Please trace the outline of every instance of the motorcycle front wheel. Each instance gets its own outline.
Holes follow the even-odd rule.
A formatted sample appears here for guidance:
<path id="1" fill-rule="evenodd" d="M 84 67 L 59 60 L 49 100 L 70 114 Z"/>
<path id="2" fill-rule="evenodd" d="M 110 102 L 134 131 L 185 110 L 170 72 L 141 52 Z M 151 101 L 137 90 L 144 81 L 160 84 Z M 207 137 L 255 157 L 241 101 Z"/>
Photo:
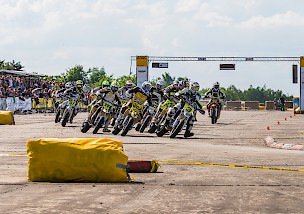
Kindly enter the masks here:
<path id="1" fill-rule="evenodd" d="M 141 134 L 142 133 L 143 133 L 145 129 L 149 124 L 150 123 L 152 118 L 151 117 L 150 115 L 146 117 L 143 122 L 139 130 Z"/>
<path id="2" fill-rule="evenodd" d="M 60 112 L 62 111 L 58 110 L 56 112 L 55 119 L 55 123 L 61 122 L 60 121 Z"/>
<path id="3" fill-rule="evenodd" d="M 105 118 L 103 116 L 99 118 L 98 122 L 97 122 L 93 131 L 93 134 L 97 134 L 97 133 L 104 123 L 105 121 L 104 122 Z"/>
<path id="4" fill-rule="evenodd" d="M 70 114 L 69 112 L 66 112 L 64 115 L 61 123 L 62 127 L 65 127 L 68 121 Z"/>
<path id="5" fill-rule="evenodd" d="M 167 130 L 165 126 L 163 124 L 158 131 L 156 131 L 157 136 L 160 137 L 161 137 L 167 133 Z"/>
<path id="6" fill-rule="evenodd" d="M 175 138 L 177 135 L 182 129 L 184 125 L 184 120 L 182 121 L 180 121 L 176 128 L 173 129 L 170 134 L 170 138 Z"/>
<path id="7" fill-rule="evenodd" d="M 216 111 L 214 110 L 212 110 L 211 117 L 211 123 L 214 124 L 217 122 Z"/>
<path id="8" fill-rule="evenodd" d="M 123 128 L 123 133 L 122 131 L 121 136 L 126 136 L 126 134 L 127 134 L 130 129 L 131 131 L 131 129 L 133 125 L 133 119 L 130 115 L 130 119 L 129 117 L 128 122 Z"/>

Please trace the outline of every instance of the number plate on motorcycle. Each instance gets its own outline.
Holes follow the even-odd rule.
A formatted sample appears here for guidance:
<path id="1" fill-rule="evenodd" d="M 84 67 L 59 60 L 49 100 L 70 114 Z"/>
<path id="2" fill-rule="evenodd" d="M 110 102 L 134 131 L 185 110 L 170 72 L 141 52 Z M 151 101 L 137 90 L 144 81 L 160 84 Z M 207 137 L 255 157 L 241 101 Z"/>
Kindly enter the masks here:
<path id="1" fill-rule="evenodd" d="M 135 94 L 134 100 L 138 100 L 142 102 L 142 103 L 147 99 L 147 95 L 146 97 L 145 95 L 138 92 Z"/>
<path id="2" fill-rule="evenodd" d="M 194 109 L 191 105 L 187 104 L 185 106 L 185 110 L 190 113 L 194 111 Z"/>

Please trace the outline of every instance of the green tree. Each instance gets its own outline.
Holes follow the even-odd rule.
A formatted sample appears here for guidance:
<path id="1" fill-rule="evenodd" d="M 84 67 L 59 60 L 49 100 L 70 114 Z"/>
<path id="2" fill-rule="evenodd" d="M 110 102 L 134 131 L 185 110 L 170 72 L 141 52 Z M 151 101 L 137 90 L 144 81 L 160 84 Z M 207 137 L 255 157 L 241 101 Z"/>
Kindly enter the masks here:
<path id="1" fill-rule="evenodd" d="M 117 78 L 116 79 L 116 80 L 120 86 L 121 87 L 125 85 L 127 80 L 131 80 L 135 85 L 136 83 L 136 75 L 134 74 L 135 75 L 129 74 L 131 75 L 124 75 Z"/>
<path id="2" fill-rule="evenodd" d="M 232 85 L 227 88 L 228 89 L 222 88 L 222 91 L 226 94 L 227 98 L 227 100 L 234 100 L 234 101 L 238 100 L 242 100 L 243 94 L 243 92 L 239 89 L 236 88 L 236 86 Z"/>
<path id="3" fill-rule="evenodd" d="M 66 80 L 69 81 L 74 81 L 81 80 L 86 81 L 87 79 L 87 73 L 84 69 L 82 65 L 77 65 L 73 67 L 66 70 Z"/>
<path id="4" fill-rule="evenodd" d="M 0 69 L 10 70 L 14 70 L 19 71 L 23 69 L 25 67 L 23 66 L 22 66 L 20 62 L 15 62 L 14 60 L 11 62 L 5 62 L 5 60 L 1 60 L 0 63 Z"/>
<path id="5" fill-rule="evenodd" d="M 98 83 L 100 80 L 105 78 L 106 76 L 105 68 L 103 67 L 99 69 L 100 68 L 94 67 L 93 68 L 89 68 L 88 72 L 87 72 L 89 75 L 89 83 L 92 84 Z"/>
<path id="6" fill-rule="evenodd" d="M 164 72 L 166 73 L 162 74 L 162 78 L 165 83 L 165 87 L 166 87 L 171 84 L 172 84 L 175 79 L 175 77 L 172 77 L 168 72 Z"/>

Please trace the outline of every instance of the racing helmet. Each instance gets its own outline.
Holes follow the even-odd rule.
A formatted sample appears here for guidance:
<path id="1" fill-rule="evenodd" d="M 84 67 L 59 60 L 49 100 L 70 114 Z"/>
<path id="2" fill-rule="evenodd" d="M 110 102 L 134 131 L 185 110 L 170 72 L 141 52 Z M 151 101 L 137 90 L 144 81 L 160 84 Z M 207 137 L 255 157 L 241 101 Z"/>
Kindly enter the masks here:
<path id="1" fill-rule="evenodd" d="M 110 85 L 109 81 L 105 80 L 102 82 L 102 87 L 105 88 L 105 87 L 109 87 Z"/>
<path id="2" fill-rule="evenodd" d="M 79 90 L 80 89 L 83 87 L 83 81 L 81 80 L 77 80 L 76 82 L 76 86 Z"/>
<path id="3" fill-rule="evenodd" d="M 146 81 L 142 83 L 142 87 L 141 87 L 144 92 L 148 93 L 150 90 L 152 86 L 150 82 L 148 81 Z"/>
<path id="4" fill-rule="evenodd" d="M 197 91 L 195 92 L 199 91 L 200 86 L 198 82 L 193 82 L 190 87 L 192 91 Z"/>
<path id="5" fill-rule="evenodd" d="M 179 81 L 178 80 L 174 80 L 173 83 L 173 87 L 176 89 L 180 88 L 179 87 Z"/>
<path id="6" fill-rule="evenodd" d="M 113 92 L 116 92 L 118 90 L 119 86 L 117 81 L 114 81 L 112 82 L 110 87 Z"/>
<path id="7" fill-rule="evenodd" d="M 73 86 L 71 82 L 67 82 L 65 85 L 65 88 L 68 89 L 72 88 Z"/>
<path id="8" fill-rule="evenodd" d="M 186 88 L 187 84 L 188 83 L 184 80 L 181 80 L 179 83 L 181 89 Z"/>
<path id="9" fill-rule="evenodd" d="M 219 82 L 215 82 L 213 85 L 214 88 L 218 89 L 220 85 Z"/>
<path id="10" fill-rule="evenodd" d="M 163 80 L 158 80 L 156 84 L 156 88 L 159 90 L 162 90 L 164 88 L 165 84 Z"/>
<path id="11" fill-rule="evenodd" d="M 133 86 L 133 82 L 131 80 L 127 80 L 125 86 L 127 87 L 125 88 L 131 89 Z"/>

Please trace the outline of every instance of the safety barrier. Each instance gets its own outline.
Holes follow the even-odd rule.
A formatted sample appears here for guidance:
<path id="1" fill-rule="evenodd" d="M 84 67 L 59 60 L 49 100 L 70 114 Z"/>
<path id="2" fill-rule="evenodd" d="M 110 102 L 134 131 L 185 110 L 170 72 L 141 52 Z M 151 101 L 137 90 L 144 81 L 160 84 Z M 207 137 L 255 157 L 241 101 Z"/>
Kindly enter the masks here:
<path id="1" fill-rule="evenodd" d="M 59 99 L 50 98 L 48 99 L 44 98 L 41 98 L 37 99 L 32 99 L 32 109 L 34 109 L 38 111 L 54 111 L 55 109 L 55 103 L 61 100 Z M 84 103 L 79 103 L 78 105 L 80 109 L 85 110 L 87 109 L 87 105 L 82 104 Z"/>
<path id="2" fill-rule="evenodd" d="M 54 111 L 55 107 L 55 103 L 60 100 L 59 99 L 49 98 L 28 98 L 11 97 L 7 98 L 1 98 L 0 103 L 0 110 L 19 111 L 17 110 L 22 111 L 35 110 L 41 112 Z M 77 104 L 82 110 L 86 110 L 87 106 L 82 103 Z"/>

